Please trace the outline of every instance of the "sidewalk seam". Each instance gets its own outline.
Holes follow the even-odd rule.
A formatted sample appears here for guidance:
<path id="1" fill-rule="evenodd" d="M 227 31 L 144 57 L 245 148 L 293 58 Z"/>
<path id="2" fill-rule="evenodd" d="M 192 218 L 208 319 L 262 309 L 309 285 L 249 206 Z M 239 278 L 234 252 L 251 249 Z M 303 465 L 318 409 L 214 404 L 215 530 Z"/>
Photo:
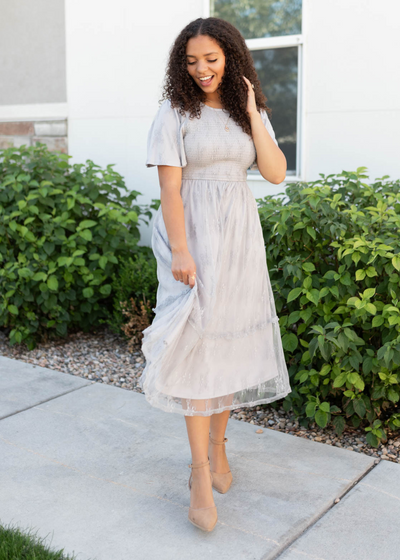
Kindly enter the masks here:
<path id="1" fill-rule="evenodd" d="M 81 389 L 88 386 L 92 385 L 92 382 L 91 382 L 69 390 L 57 395 L 36 403 L 23 409 L 17 411 L 2 417 L 0 417 L 0 422 L 5 419 L 17 414 L 18 414 L 36 407 L 37 406 L 56 399 L 70 393 Z"/>
<path id="2" fill-rule="evenodd" d="M 343 498 L 365 478 L 370 472 L 376 468 L 381 461 L 381 459 L 378 463 L 374 463 L 368 468 L 346 489 L 340 494 L 335 499 L 339 498 L 341 500 L 337 503 L 334 502 L 306 527 L 288 543 L 284 545 L 278 550 L 276 550 L 271 557 L 269 552 L 258 560 L 279 560 L 283 553 L 287 551 L 300 537 L 308 531 L 319 521 L 332 509 L 336 506 L 339 505 Z"/>

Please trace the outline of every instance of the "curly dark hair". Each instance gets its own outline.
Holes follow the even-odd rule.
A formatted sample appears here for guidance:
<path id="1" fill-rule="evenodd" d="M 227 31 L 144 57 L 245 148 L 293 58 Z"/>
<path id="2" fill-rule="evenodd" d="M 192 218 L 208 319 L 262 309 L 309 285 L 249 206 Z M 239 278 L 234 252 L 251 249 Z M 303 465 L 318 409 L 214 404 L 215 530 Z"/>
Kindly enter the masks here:
<path id="1" fill-rule="evenodd" d="M 190 118 L 200 118 L 201 114 L 200 103 L 206 101 L 206 94 L 196 83 L 187 71 L 186 48 L 188 40 L 199 35 L 205 35 L 215 40 L 223 51 L 225 56 L 225 69 L 219 89 L 219 93 L 224 109 L 228 111 L 231 117 L 245 132 L 251 136 L 251 127 L 250 118 L 246 111 L 248 88 L 242 77 L 244 75 L 254 86 L 255 99 L 258 111 L 265 109 L 269 115 L 272 111 L 266 106 L 267 97 L 263 94 L 252 57 L 243 37 L 237 28 L 230 23 L 220 18 L 211 17 L 207 18 L 198 18 L 189 23 L 179 34 L 170 49 L 165 79 L 163 87 L 161 102 L 166 99 L 170 99 L 172 107 L 177 108 L 182 116 L 186 111 L 190 112 Z"/>

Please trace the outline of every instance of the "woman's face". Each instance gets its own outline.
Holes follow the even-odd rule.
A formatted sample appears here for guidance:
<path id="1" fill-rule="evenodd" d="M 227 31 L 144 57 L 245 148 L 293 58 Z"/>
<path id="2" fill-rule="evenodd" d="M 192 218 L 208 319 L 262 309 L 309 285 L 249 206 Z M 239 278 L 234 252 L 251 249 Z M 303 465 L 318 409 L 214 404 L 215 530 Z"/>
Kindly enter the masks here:
<path id="1" fill-rule="evenodd" d="M 205 35 L 201 35 L 188 40 L 186 48 L 187 66 L 188 71 L 193 79 L 206 94 L 213 94 L 218 88 L 224 74 L 225 64 L 225 55 L 215 40 Z M 201 78 L 207 78 L 211 77 L 211 80 L 201 80 Z"/>

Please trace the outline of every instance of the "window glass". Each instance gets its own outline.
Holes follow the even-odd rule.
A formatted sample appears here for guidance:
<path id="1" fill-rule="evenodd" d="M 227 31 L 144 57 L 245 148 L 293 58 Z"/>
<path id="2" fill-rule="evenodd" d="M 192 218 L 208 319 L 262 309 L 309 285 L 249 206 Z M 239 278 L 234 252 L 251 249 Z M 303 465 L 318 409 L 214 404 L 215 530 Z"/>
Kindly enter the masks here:
<path id="1" fill-rule="evenodd" d="M 301 24 L 302 0 L 211 0 L 210 5 L 210 15 L 213 17 L 218 17 L 232 23 L 241 33 L 245 39 L 272 37 L 279 36 L 297 34 L 301 34 Z"/>
<path id="2" fill-rule="evenodd" d="M 262 89 L 267 98 L 267 105 L 272 111 L 270 118 L 280 148 L 286 156 L 287 162 L 288 175 L 294 175 L 296 171 L 297 117 L 297 94 L 298 72 L 298 50 L 296 46 L 286 48 L 280 48 L 251 51 L 257 73 L 260 80 Z"/>

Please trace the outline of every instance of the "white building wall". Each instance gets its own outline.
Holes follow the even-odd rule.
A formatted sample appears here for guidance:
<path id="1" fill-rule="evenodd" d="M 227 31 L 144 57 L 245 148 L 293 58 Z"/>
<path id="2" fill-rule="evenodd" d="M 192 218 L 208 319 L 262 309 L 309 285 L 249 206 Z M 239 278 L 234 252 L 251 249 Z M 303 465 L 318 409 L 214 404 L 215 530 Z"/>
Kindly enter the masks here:
<path id="1" fill-rule="evenodd" d="M 26 111 L 26 107 L 38 104 L 58 104 L 66 101 L 65 73 L 65 41 L 64 0 L 0 0 L 0 120 L 13 118 L 12 107 L 24 108 L 20 113 L 16 111 L 18 119 L 26 118 L 27 113 L 31 117 L 30 111 Z"/>
<path id="2" fill-rule="evenodd" d="M 366 166 L 372 179 L 388 174 L 395 179 L 400 178 L 400 78 L 399 65 L 400 43 L 400 1 L 392 0 L 306 0 L 306 84 L 305 109 L 306 113 L 305 176 L 307 180 L 317 179 L 319 173 L 334 173 Z"/>

